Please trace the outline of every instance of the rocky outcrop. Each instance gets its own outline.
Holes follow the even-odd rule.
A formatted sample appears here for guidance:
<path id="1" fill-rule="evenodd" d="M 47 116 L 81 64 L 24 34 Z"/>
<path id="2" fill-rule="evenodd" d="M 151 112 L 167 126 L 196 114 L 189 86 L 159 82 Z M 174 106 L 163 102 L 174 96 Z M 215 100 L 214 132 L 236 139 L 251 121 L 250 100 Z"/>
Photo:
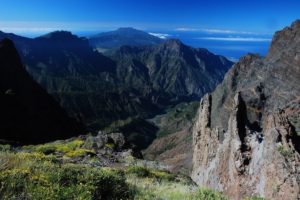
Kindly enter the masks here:
<path id="1" fill-rule="evenodd" d="M 291 26 L 275 34 L 269 53 L 265 58 L 250 54 L 244 57 L 230 69 L 222 82 L 213 93 L 205 95 L 201 101 L 193 131 L 193 165 L 192 178 L 197 184 L 222 191 L 234 199 L 241 199 L 247 196 L 260 196 L 270 199 L 300 199 L 300 137 L 299 133 L 300 109 L 300 88 L 299 84 L 300 76 L 300 21 L 296 21 Z"/>
<path id="2" fill-rule="evenodd" d="M 106 133 L 99 131 L 97 135 L 82 135 L 78 137 L 84 141 L 82 148 L 90 150 L 93 152 L 93 156 L 97 157 L 97 162 L 93 163 L 96 166 L 108 167 L 108 166 L 112 167 L 112 166 L 116 167 L 116 166 L 120 167 L 121 163 L 125 163 L 133 157 L 140 158 L 141 154 L 140 152 L 132 149 L 132 145 L 126 140 L 123 134 L 118 132 Z M 89 159 L 90 155 L 86 154 L 84 159 L 80 159 L 76 158 L 72 160 L 77 163 L 86 164 L 90 164 Z M 75 140 L 72 137 L 69 141 Z"/>
<path id="3" fill-rule="evenodd" d="M 85 137 L 86 141 L 84 146 L 88 148 L 100 149 L 108 145 L 109 144 L 115 149 L 117 150 L 121 150 L 129 147 L 129 145 L 126 141 L 124 135 L 121 133 L 108 133 L 110 134 L 102 133 L 100 130 L 96 136 L 87 136 Z M 82 137 L 84 137 L 83 135 Z"/>

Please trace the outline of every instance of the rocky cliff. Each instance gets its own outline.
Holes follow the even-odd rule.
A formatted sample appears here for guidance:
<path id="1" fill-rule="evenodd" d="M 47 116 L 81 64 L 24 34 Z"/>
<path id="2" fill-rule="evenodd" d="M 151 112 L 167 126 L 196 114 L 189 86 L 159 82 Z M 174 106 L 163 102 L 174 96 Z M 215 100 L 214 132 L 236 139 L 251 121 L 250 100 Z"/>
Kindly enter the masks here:
<path id="1" fill-rule="evenodd" d="M 244 57 L 230 69 L 222 82 L 213 93 L 205 95 L 201 101 L 193 131 L 193 165 L 192 178 L 197 184 L 222 191 L 234 199 L 241 199 L 246 196 L 260 196 L 270 199 L 300 199 L 300 131 L 299 127 L 300 121 L 300 23 L 299 19 L 290 26 L 275 34 L 268 55 L 264 58 L 250 54 Z"/>

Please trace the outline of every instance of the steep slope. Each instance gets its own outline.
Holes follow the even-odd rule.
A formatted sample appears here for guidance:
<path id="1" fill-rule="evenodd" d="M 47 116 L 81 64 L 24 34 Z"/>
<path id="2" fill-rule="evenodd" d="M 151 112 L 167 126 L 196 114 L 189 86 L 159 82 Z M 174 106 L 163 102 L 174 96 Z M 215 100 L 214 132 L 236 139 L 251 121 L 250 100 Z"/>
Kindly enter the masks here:
<path id="1" fill-rule="evenodd" d="M 102 128 L 117 120 L 139 115 L 142 117 L 158 112 L 158 108 L 139 91 L 134 90 L 133 85 L 125 86 L 121 83 L 116 74 L 117 65 L 113 60 L 97 52 L 92 50 L 85 38 L 79 38 L 69 32 L 60 31 L 62 32 L 53 32 L 47 35 L 35 39 L 36 46 L 31 55 L 35 56 L 34 58 L 28 57 L 24 57 L 27 68 L 30 72 L 47 90 L 51 94 L 58 99 L 61 104 L 69 113 L 82 119 L 92 130 Z M 45 47 L 44 51 L 40 50 Z"/>
<path id="2" fill-rule="evenodd" d="M 30 39 L 16 36 L 11 34 L 6 34 L 0 35 L 0 37 L 8 37 L 15 40 L 19 52 L 26 68 L 36 81 L 42 85 L 71 115 L 81 120 L 91 128 L 96 129 L 105 126 L 118 119 L 125 119 L 130 116 L 134 116 L 139 113 L 144 114 L 158 111 L 147 99 L 137 96 L 135 91 L 122 89 L 115 76 L 115 62 L 108 58 L 92 50 L 85 38 L 80 38 L 66 31 L 57 31 L 34 39 Z"/>
<path id="3" fill-rule="evenodd" d="M 163 40 L 159 38 L 149 34 L 149 33 L 132 28 L 119 28 L 117 30 L 98 34 L 91 37 L 89 39 L 90 44 L 95 48 L 100 49 L 110 49 L 120 47 L 126 45 L 136 46 L 155 45 L 161 43 Z"/>
<path id="4" fill-rule="evenodd" d="M 176 171 L 183 173 L 190 174 L 192 167 L 192 162 L 193 152 L 191 151 L 192 141 L 192 134 L 191 132 L 193 124 L 193 119 L 195 118 L 199 102 L 197 101 L 186 103 L 181 103 L 170 108 L 166 110 L 166 113 L 156 116 L 152 119 L 150 121 L 154 123 L 159 129 L 157 133 L 157 137 L 149 147 L 143 151 L 143 155 L 145 159 L 150 160 L 154 160 L 159 161 L 165 164 L 169 167 L 169 170 Z"/>
<path id="5" fill-rule="evenodd" d="M 18 143 L 39 143 L 57 139 L 61 139 L 70 137 L 83 133 L 83 126 L 79 124 L 74 120 L 68 117 L 66 113 L 52 97 L 45 92 L 29 75 L 23 67 L 17 52 L 13 44 L 10 40 L 6 39 L 0 42 L 0 122 L 0 139 L 11 141 Z"/>
<path id="6" fill-rule="evenodd" d="M 201 100 L 196 121 L 193 132 L 193 167 L 192 178 L 200 185 L 223 191 L 235 199 L 241 199 L 245 196 L 254 195 L 264 196 L 268 199 L 300 199 L 300 137 L 299 132 L 300 110 L 300 87 L 299 83 L 300 77 L 300 21 L 298 20 L 288 27 L 275 34 L 268 55 L 264 58 L 250 54 L 240 59 L 226 75 L 224 80 L 212 94 L 208 94 Z"/>
<path id="7" fill-rule="evenodd" d="M 122 80 L 126 84 L 130 84 L 139 89 L 150 87 L 160 95 L 158 97 L 156 101 L 177 101 L 181 99 L 193 99 L 201 97 L 202 95 L 211 90 L 222 80 L 225 73 L 233 63 L 229 61 L 224 57 L 212 54 L 207 49 L 195 49 L 185 45 L 178 40 L 173 39 L 165 41 L 161 44 L 155 46 L 139 47 L 123 46 L 110 57 L 117 62 L 117 70 L 118 80 Z M 139 80 L 140 84 L 136 84 Z"/>

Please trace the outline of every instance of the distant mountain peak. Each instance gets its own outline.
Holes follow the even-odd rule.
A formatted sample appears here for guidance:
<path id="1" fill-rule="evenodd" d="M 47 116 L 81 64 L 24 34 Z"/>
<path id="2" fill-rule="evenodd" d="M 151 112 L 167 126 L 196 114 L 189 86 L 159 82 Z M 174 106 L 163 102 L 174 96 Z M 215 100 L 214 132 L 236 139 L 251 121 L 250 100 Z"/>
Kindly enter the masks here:
<path id="1" fill-rule="evenodd" d="M 116 30 L 117 31 L 134 31 L 143 32 L 143 31 L 136 29 L 132 27 L 121 27 Z"/>
<path id="2" fill-rule="evenodd" d="M 142 30 L 136 29 L 132 27 L 121 27 L 119 28 L 114 31 L 110 32 L 111 33 L 119 35 L 117 34 L 123 34 L 123 36 L 130 37 L 134 36 L 137 37 L 135 36 L 142 37 L 140 36 L 145 37 L 157 37 L 152 35 L 151 35 L 148 33 Z"/>
<path id="3" fill-rule="evenodd" d="M 43 35 L 37 38 L 52 39 L 78 39 L 79 37 L 73 34 L 71 33 L 73 32 L 66 31 L 60 30 L 62 31 L 54 31 L 47 34 Z"/>
<path id="4" fill-rule="evenodd" d="M 144 31 L 140 30 L 130 27 L 121 27 L 116 30 L 107 32 L 100 33 L 89 38 L 89 41 L 92 46 L 96 48 L 105 49 L 117 48 L 125 45 L 132 46 L 138 46 L 153 45 L 160 44 L 163 40 Z"/>
<path id="5" fill-rule="evenodd" d="M 23 40 L 28 40 L 28 38 L 14 34 L 15 33 L 7 33 L 0 30 L 0 40 L 2 40 L 6 38 L 8 38 L 12 40 L 18 39 L 18 40 L 22 39 Z"/>
<path id="6" fill-rule="evenodd" d="M 67 31 L 54 31 L 36 38 L 33 40 L 35 40 L 46 43 L 44 45 L 45 48 L 47 45 L 48 49 L 49 47 L 58 46 L 62 49 L 76 50 L 81 51 L 81 49 L 89 49 L 90 47 L 88 40 L 84 37 L 79 37 L 71 32 Z"/>

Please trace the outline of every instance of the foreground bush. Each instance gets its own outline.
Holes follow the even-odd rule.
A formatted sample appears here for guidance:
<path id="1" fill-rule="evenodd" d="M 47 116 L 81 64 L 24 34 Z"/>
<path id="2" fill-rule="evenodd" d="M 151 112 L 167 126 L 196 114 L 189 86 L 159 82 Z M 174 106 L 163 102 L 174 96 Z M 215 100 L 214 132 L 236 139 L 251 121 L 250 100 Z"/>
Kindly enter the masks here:
<path id="1" fill-rule="evenodd" d="M 129 174 L 134 175 L 138 177 L 146 177 L 150 175 L 150 171 L 147 168 L 139 166 L 131 166 L 126 169 L 126 173 Z"/>
<path id="2" fill-rule="evenodd" d="M 5 165 L 0 172 L 0 199 L 30 199 L 34 200 L 43 199 L 78 199 L 83 200 L 96 199 L 130 199 L 130 191 L 123 172 L 117 170 L 93 168 L 76 164 L 60 164 L 51 157 L 37 154 L 34 156 L 29 156 L 30 154 L 19 153 L 21 154 L 6 153 L 4 156 L 1 152 L 0 158 L 6 156 L 10 158 L 6 160 L 9 164 Z M 19 162 L 20 158 L 22 158 L 24 162 Z"/>
<path id="3" fill-rule="evenodd" d="M 159 181 L 174 181 L 176 177 L 176 175 L 171 173 L 167 171 L 155 169 L 148 168 L 140 166 L 130 166 L 126 169 L 126 173 L 130 175 L 134 175 L 141 178 L 143 177 L 144 178 L 148 177 L 149 178 L 153 178 Z"/>
<path id="4" fill-rule="evenodd" d="M 195 195 L 194 199 L 201 200 L 229 200 L 229 198 L 228 198 L 221 193 L 219 192 L 208 189 L 199 189 L 195 194 Z"/>

